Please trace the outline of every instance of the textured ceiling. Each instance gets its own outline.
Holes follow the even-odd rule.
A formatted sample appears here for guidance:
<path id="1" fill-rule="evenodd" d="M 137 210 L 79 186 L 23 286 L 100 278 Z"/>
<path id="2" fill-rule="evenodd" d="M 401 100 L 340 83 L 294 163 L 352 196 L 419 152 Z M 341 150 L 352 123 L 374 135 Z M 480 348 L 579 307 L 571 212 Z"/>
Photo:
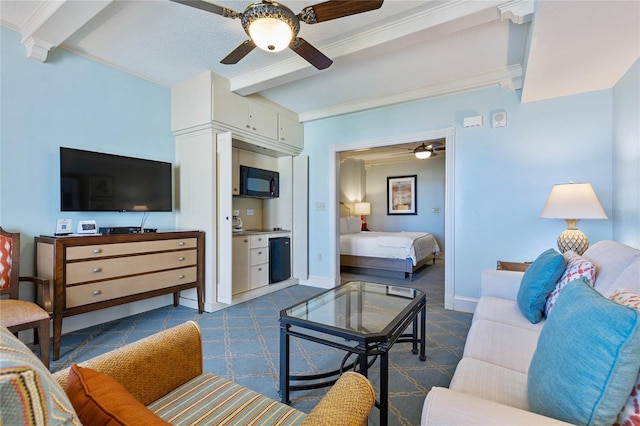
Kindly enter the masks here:
<path id="1" fill-rule="evenodd" d="M 290 50 L 270 54 L 256 49 L 235 65 L 223 65 L 218 62 L 247 38 L 240 22 L 166 0 L 16 1 L 0 0 L 0 23 L 22 33 L 26 56 L 45 61 L 50 49 L 66 49 L 168 87 L 209 70 L 230 80 L 232 89 L 242 95 L 259 94 L 298 113 L 301 120 L 305 121 L 428 97 L 494 85 L 523 90 L 523 102 L 612 87 L 640 53 L 640 1 L 635 1 L 542 0 L 537 2 L 535 13 L 533 0 L 412 1 L 386 0 L 379 10 L 312 25 L 301 23 L 300 35 L 335 61 L 327 70 L 318 71 Z M 296 13 L 314 2 L 306 0 L 286 0 L 285 4 Z M 252 1 L 217 1 L 222 6 L 241 11 Z"/>

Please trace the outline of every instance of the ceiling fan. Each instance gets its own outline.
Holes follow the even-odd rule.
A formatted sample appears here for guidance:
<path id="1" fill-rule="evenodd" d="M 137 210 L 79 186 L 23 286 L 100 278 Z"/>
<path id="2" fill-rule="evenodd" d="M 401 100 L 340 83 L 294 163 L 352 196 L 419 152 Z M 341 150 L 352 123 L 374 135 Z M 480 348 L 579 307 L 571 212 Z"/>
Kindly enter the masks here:
<path id="1" fill-rule="evenodd" d="M 309 24 L 314 24 L 377 9 L 382 6 L 383 0 L 371 1 L 366 0 L 350 1 L 327 1 L 303 8 L 301 12 L 296 15 L 288 7 L 271 0 L 260 0 L 250 5 L 241 13 L 205 1 L 193 0 L 170 0 L 175 2 L 220 15 L 227 18 L 240 18 L 242 26 L 249 38 L 240 45 L 220 62 L 224 64 L 236 64 L 256 47 L 269 52 L 276 52 L 281 51 L 288 47 L 315 67 L 320 70 L 327 68 L 334 62 L 302 38 L 297 36 L 300 29 L 300 21 Z"/>
<path id="2" fill-rule="evenodd" d="M 419 159 L 424 159 L 433 157 L 437 156 L 439 151 L 445 151 L 445 145 L 440 142 L 432 142 L 427 145 L 424 141 L 422 144 L 412 149 L 407 149 L 412 153 Z M 397 155 L 406 155 L 404 154 L 394 154 Z"/>

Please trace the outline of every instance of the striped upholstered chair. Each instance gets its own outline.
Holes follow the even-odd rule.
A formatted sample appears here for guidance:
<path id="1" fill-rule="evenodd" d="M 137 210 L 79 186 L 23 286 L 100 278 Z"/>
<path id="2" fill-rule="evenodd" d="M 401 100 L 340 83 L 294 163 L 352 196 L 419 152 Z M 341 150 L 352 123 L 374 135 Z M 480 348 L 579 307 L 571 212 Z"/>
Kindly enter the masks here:
<path id="1" fill-rule="evenodd" d="M 0 295 L 9 297 L 0 299 L 0 324 L 6 327 L 11 332 L 15 334 L 22 330 L 35 329 L 35 343 L 40 343 L 41 360 L 48 369 L 49 363 L 50 317 L 52 306 L 49 291 L 49 281 L 36 277 L 24 277 L 19 275 L 20 255 L 20 233 L 8 233 L 0 227 Z M 35 283 L 41 288 L 44 308 L 33 302 L 19 299 L 19 285 L 22 281 Z"/>

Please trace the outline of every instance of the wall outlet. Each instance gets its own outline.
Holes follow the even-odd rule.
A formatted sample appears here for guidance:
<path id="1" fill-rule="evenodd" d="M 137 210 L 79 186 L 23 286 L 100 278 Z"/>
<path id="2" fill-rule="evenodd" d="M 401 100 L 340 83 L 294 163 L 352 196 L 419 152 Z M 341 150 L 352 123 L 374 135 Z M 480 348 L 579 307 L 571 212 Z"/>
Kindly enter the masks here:
<path id="1" fill-rule="evenodd" d="M 440 208 L 434 207 L 433 209 L 432 207 L 432 212 L 434 213 L 438 213 L 440 212 Z"/>
<path id="2" fill-rule="evenodd" d="M 246 211 L 246 215 L 249 216 L 253 216 L 254 214 L 254 210 L 252 209 L 247 209 Z"/>
<path id="3" fill-rule="evenodd" d="M 240 215 L 240 211 L 238 210 L 233 210 L 233 216 L 238 216 Z"/>
<path id="4" fill-rule="evenodd" d="M 325 209 L 325 203 L 323 202 L 316 202 L 316 210 L 319 211 L 324 211 Z"/>

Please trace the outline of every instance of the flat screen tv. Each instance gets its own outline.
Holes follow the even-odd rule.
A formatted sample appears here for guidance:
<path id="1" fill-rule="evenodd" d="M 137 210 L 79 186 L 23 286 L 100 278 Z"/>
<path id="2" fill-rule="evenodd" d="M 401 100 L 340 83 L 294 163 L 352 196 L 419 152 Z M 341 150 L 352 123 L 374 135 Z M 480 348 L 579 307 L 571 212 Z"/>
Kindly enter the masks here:
<path id="1" fill-rule="evenodd" d="M 172 163 L 60 147 L 60 157 L 61 211 L 115 211 L 168 212 L 172 211 Z"/>

